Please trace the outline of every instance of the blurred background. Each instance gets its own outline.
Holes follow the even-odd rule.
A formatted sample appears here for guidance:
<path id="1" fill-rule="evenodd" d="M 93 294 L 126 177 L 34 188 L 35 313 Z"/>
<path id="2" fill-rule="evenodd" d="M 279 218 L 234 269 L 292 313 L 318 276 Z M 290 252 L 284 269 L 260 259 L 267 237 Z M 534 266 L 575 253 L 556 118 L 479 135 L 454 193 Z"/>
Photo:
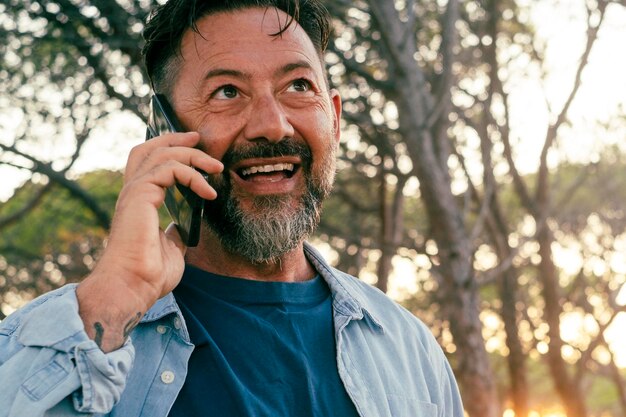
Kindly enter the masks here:
<path id="1" fill-rule="evenodd" d="M 329 0 L 325 2 L 334 17 L 334 37 L 327 54 L 329 77 L 344 99 L 343 135 L 336 191 L 325 208 L 321 228 L 312 241 L 338 266 L 388 293 L 430 326 L 453 365 L 469 417 L 551 417 L 626 416 L 626 0 Z M 91 271 L 105 243 L 128 150 L 143 141 L 150 90 L 141 65 L 142 25 L 156 0 L 4 0 L 0 6 L 0 319 L 43 292 L 80 279 Z"/>

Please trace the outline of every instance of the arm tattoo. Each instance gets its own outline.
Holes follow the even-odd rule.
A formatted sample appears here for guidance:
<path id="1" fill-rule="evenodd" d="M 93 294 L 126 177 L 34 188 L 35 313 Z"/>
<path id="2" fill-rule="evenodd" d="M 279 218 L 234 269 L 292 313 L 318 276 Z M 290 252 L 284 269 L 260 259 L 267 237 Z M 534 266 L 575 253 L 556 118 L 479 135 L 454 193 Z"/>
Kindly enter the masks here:
<path id="1" fill-rule="evenodd" d="M 141 312 L 137 312 L 135 316 L 128 321 L 124 328 L 123 336 L 125 340 L 128 336 L 137 325 L 140 321 L 142 317 L 143 316 Z"/>
<path id="2" fill-rule="evenodd" d="M 94 325 L 95 335 L 94 340 L 98 347 L 102 348 L 102 341 L 104 332 L 104 328 L 102 324 L 99 322 L 95 322 Z"/>
<path id="3" fill-rule="evenodd" d="M 125 325 L 123 331 L 123 339 L 124 341 L 140 321 L 143 316 L 141 312 L 137 312 Z M 95 334 L 94 336 L 94 340 L 98 347 L 102 349 L 103 347 L 103 337 L 104 339 L 105 328 L 101 322 L 95 322 L 93 326 Z"/>

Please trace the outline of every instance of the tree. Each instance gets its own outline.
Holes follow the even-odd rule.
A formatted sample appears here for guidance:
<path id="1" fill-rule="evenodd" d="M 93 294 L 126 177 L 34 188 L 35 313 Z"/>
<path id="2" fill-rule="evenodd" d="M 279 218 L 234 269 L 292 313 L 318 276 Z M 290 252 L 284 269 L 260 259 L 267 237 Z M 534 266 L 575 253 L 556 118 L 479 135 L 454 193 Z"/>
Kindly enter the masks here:
<path id="1" fill-rule="evenodd" d="M 344 144 L 351 166 L 382 189 L 370 205 L 350 205 L 375 224 L 381 238 L 368 238 L 369 249 L 379 250 L 377 286 L 386 289 L 390 259 L 408 249 L 429 256 L 438 283 L 434 299 L 453 336 L 456 361 L 468 357 L 474 368 L 457 363 L 457 370 L 470 415 L 498 414 L 496 392 L 478 386 L 472 377 L 487 381 L 494 378 L 481 350 L 463 342 L 474 337 L 482 343 L 478 303 L 500 312 L 505 333 L 511 397 L 516 415 L 528 415 L 530 401 L 526 362 L 533 347 L 522 340 L 519 327 L 525 325 L 525 309 L 540 305 L 549 335 L 538 343 L 550 342 L 547 360 L 556 389 L 570 415 L 587 415 L 580 377 L 573 374 L 564 353 L 560 325 L 566 293 L 559 286 L 560 272 L 552 260 L 556 216 L 567 204 L 567 198 L 575 194 L 594 166 L 590 165 L 569 182 L 553 184 L 548 155 L 553 152 L 581 84 L 581 78 L 609 1 L 588 5 L 588 38 L 570 91 L 547 127 L 537 175 L 524 176 L 517 167 L 514 132 L 509 123 L 515 112 L 508 95 L 518 78 L 533 76 L 519 72 L 543 66 L 545 52 L 531 26 L 517 17 L 530 13 L 513 2 L 446 2 L 444 7 L 428 2 L 361 2 L 332 2 L 333 12 L 343 20 L 337 31 L 339 36 L 330 59 L 332 77 L 342 88 L 349 132 L 358 132 Z M 425 213 L 403 211 L 412 177 L 419 180 L 419 193 L 430 225 L 411 234 L 403 227 L 407 216 Z M 538 244 L 536 269 L 532 274 L 542 291 L 540 299 L 530 300 L 520 291 L 519 282 L 526 280 L 531 261 L 519 252 L 530 241 Z M 491 270 L 474 271 L 474 267 L 490 251 L 499 261 Z M 526 236 L 520 232 L 529 217 L 534 220 L 535 232 Z M 504 207 L 503 194 L 510 200 L 513 189 L 514 207 Z M 349 201 L 363 201 L 350 192 Z M 489 295 L 496 284 L 498 297 Z M 519 61 L 526 61 L 526 67 L 520 70 Z"/>
<path id="2" fill-rule="evenodd" d="M 616 297 L 626 278 L 612 266 L 623 247 L 624 231 L 623 194 L 624 148 L 618 146 L 582 163 L 569 162 L 559 144 L 574 124 L 571 115 L 585 80 L 585 68 L 605 15 L 620 2 L 581 2 L 588 12 L 587 42 L 565 98 L 545 100 L 551 117 L 545 129 L 536 172 L 524 172 L 519 162 L 523 152 L 515 124 L 519 117 L 514 95 L 520 80 L 547 77 L 545 45 L 526 16 L 541 2 L 449 0 L 440 2 L 422 1 L 329 0 L 327 4 L 335 17 L 336 38 L 327 57 L 330 77 L 344 99 L 344 131 L 335 193 L 327 203 L 318 239 L 337 248 L 337 266 L 388 291 L 399 258 L 411 264 L 420 291 L 405 300 L 407 307 L 431 326 L 455 367 L 469 416 L 501 416 L 501 402 L 511 403 L 516 415 L 525 417 L 538 400 L 537 381 L 552 380 L 559 398 L 571 416 L 584 416 L 586 409 L 603 410 L 584 393 L 611 386 L 623 412 L 625 401 L 624 379 L 610 344 L 610 332 L 624 310 Z M 107 116 L 121 111 L 142 119 L 149 92 L 138 52 L 143 21 L 154 2 L 133 1 L 11 0 L 0 8 L 0 110 L 8 116 L 0 117 L 0 165 L 16 167 L 32 178 L 0 210 L 0 282 L 5 306 L 86 274 L 97 255 L 111 216 L 116 176 L 106 172 L 79 178 L 73 170 L 97 127 L 106 125 Z M 593 328 L 572 339 L 563 327 L 580 317 Z M 625 119 L 614 118 L 605 126 L 596 126 L 597 135 L 610 136 L 623 129 Z M 576 251 L 582 261 L 575 271 L 559 259 L 562 250 Z M 501 344 L 498 351 L 488 347 L 495 338 Z M 96 191 L 112 179 L 109 192 Z M 495 328 L 486 318 L 500 317 Z"/>
<path id="3" fill-rule="evenodd" d="M 0 127 L 7 135 L 0 143 L 0 163 L 31 173 L 36 173 L 69 190 L 72 197 L 80 200 L 95 213 L 98 223 L 106 229 L 111 221 L 109 215 L 91 199 L 88 191 L 80 188 L 71 177 L 71 170 L 95 127 L 106 121 L 108 115 L 124 109 L 140 117 L 145 106 L 143 98 L 149 91 L 141 71 L 139 50 L 140 34 L 148 6 L 137 2 L 127 2 L 123 6 L 117 2 L 97 1 L 87 4 L 68 1 L 31 0 L 13 1 L 1 6 L 0 35 L 0 50 L 5 58 L 0 64 L 0 84 L 4 93 L 0 108 L 12 117 L 3 118 Z M 22 209 L 24 213 L 36 206 L 41 194 L 47 193 L 50 187 L 39 187 L 32 199 L 25 201 Z"/>
<path id="4" fill-rule="evenodd" d="M 599 2 L 595 8 L 588 6 L 587 43 L 578 64 L 572 85 L 561 108 L 556 111 L 550 102 L 552 120 L 547 126 L 542 150 L 539 159 L 537 176 L 524 178 L 520 173 L 515 160 L 510 118 L 512 111 L 508 93 L 509 79 L 501 74 L 511 74 L 514 70 L 511 62 L 501 61 L 496 45 L 512 45 L 516 42 L 502 28 L 512 23 L 501 17 L 506 15 L 507 6 L 497 2 L 486 2 L 484 10 L 486 24 L 475 28 L 478 38 L 490 40 L 482 43 L 481 54 L 488 69 L 489 87 L 485 96 L 465 91 L 472 99 L 474 111 L 463 110 L 464 121 L 481 139 L 485 194 L 485 201 L 489 201 L 490 213 L 487 227 L 497 254 L 503 265 L 507 264 L 515 253 L 508 243 L 511 235 L 506 226 L 514 222 L 503 218 L 497 195 L 502 188 L 491 174 L 498 167 L 491 161 L 495 143 L 501 142 L 503 146 L 502 156 L 506 162 L 516 195 L 523 208 L 533 220 L 536 230 L 532 237 L 538 244 L 538 258 L 536 276 L 542 289 L 543 317 L 548 328 L 547 337 L 548 342 L 547 361 L 555 386 L 569 416 L 587 416 L 587 409 L 580 374 L 576 377 L 569 370 L 569 365 L 563 354 L 565 345 L 561 333 L 561 319 L 564 313 L 564 295 L 558 267 L 554 263 L 553 246 L 557 240 L 555 236 L 558 226 L 552 221 L 567 204 L 567 199 L 576 193 L 581 184 L 588 176 L 590 165 L 575 180 L 559 185 L 566 191 L 562 198 L 556 199 L 563 191 L 551 183 L 551 173 L 548 157 L 558 140 L 560 130 L 567 120 L 570 107 L 576 98 L 582 82 L 582 75 L 586 67 L 609 2 Z M 519 314 L 513 307 L 516 303 L 516 273 L 514 268 L 507 268 L 500 277 L 502 313 L 507 333 L 511 377 L 517 413 L 522 414 L 527 410 L 527 389 L 515 385 L 524 380 L 523 356 L 515 325 L 519 322 Z M 540 66 L 545 51 L 535 49 L 531 36 L 527 36 L 528 41 L 521 43 L 523 53 Z M 534 181 L 534 193 L 528 186 L 530 178 Z M 516 37 L 525 33 L 517 30 Z"/>
<path id="5" fill-rule="evenodd" d="M 448 114 L 452 110 L 451 91 L 455 76 L 453 70 L 456 59 L 457 33 L 455 26 L 460 17 L 458 1 L 450 0 L 442 10 L 437 4 L 417 4 L 411 1 L 397 8 L 395 2 L 364 1 L 360 2 L 338 2 L 333 10 L 335 15 L 345 16 L 347 26 L 341 28 L 344 34 L 335 45 L 336 60 L 342 64 L 345 76 L 340 84 L 350 84 L 352 89 L 362 93 L 346 103 L 346 119 L 356 124 L 363 120 L 363 114 L 392 105 L 397 113 L 397 126 L 387 126 L 388 135 L 377 134 L 382 129 L 369 127 L 365 131 L 366 140 L 372 140 L 380 153 L 380 178 L 385 179 L 387 174 L 385 164 L 397 167 L 400 156 L 408 157 L 411 164 L 411 174 L 417 177 L 429 224 L 428 236 L 436 247 L 431 270 L 438 282 L 438 303 L 453 335 L 458 354 L 456 358 L 457 376 L 468 400 L 466 406 L 471 416 L 498 416 L 500 411 L 495 381 L 482 336 L 478 288 L 474 271 L 471 234 L 465 224 L 464 213 L 452 190 L 448 161 L 451 152 L 448 131 L 450 124 Z M 401 222 L 401 217 L 387 215 L 400 211 L 405 178 L 398 166 L 398 184 L 390 208 L 382 209 L 382 262 L 388 262 L 390 252 L 395 253 L 397 248 L 389 250 L 399 234 L 391 219 Z M 438 57 L 432 61 L 423 56 L 421 46 L 434 44 L 438 47 L 427 50 Z M 435 29 L 416 34 L 417 26 L 427 21 Z M 379 95 L 381 104 L 371 103 L 374 94 Z M 393 146 L 395 136 L 404 146 Z M 367 123 L 374 126 L 385 124 L 383 114 L 381 123 Z M 383 207 L 388 207 L 386 199 L 380 198 Z M 386 193 L 387 187 L 383 185 L 381 195 Z"/>
<path id="6" fill-rule="evenodd" d="M 141 116 L 143 100 L 148 90 L 140 69 L 138 44 L 143 20 L 149 6 L 138 3 L 94 2 L 90 4 L 67 1 L 32 1 L 26 0 L 0 5 L 0 51 L 3 58 L 0 62 L 0 111 L 6 117 L 0 117 L 0 129 L 4 134 L 0 142 L 0 164 L 22 172 L 27 181 L 10 201 L 0 206 L 0 229 L 2 233 L 3 306 L 9 309 L 6 297 L 24 301 L 66 282 L 76 281 L 87 273 L 91 264 L 98 254 L 111 221 L 112 207 L 111 200 L 102 196 L 98 188 L 108 182 L 106 175 L 99 177 L 104 183 L 100 184 L 78 179 L 74 169 L 88 143 L 94 141 L 93 132 L 99 128 L 107 129 L 108 117 L 123 110 Z"/>
<path id="7" fill-rule="evenodd" d="M 99 256 L 107 229 L 100 224 L 95 213 L 80 200 L 72 197 L 71 190 L 50 181 L 45 185 L 28 183 L 19 190 L 14 197 L 0 207 L 0 218 L 13 221 L 3 223 L 0 238 L 0 319 L 27 301 L 36 296 L 70 282 L 77 282 L 90 272 Z M 103 171 L 91 173 L 76 180 L 79 188 L 89 190 L 89 198 L 110 216 L 121 184 L 121 174 Z M 36 205 L 24 213 L 25 201 L 31 201 L 30 194 L 36 194 L 40 197 Z M 42 188 L 48 191 L 41 193 Z"/>

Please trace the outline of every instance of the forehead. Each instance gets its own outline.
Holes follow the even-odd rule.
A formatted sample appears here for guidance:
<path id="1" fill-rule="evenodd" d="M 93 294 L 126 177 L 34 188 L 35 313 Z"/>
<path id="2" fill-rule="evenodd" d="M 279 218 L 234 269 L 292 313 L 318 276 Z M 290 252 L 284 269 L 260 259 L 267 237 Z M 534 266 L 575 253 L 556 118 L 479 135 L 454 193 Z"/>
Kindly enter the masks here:
<path id="1" fill-rule="evenodd" d="M 180 69 L 182 73 L 192 73 L 211 70 L 217 67 L 248 66 L 260 69 L 277 64 L 283 64 L 287 61 L 307 61 L 313 69 L 323 72 L 323 64 L 309 36 L 300 25 L 294 22 L 278 36 L 291 17 L 277 8 L 253 8 L 214 13 L 199 19 L 196 31 L 188 30 L 183 37 L 181 45 L 182 59 Z"/>

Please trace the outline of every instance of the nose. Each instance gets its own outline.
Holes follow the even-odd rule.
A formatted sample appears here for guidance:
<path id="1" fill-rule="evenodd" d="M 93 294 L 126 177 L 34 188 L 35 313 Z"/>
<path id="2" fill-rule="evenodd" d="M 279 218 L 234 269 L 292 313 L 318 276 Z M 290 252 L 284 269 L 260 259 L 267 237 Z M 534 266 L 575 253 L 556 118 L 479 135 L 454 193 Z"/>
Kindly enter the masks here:
<path id="1" fill-rule="evenodd" d="M 283 108 L 276 98 L 271 95 L 264 95 L 266 96 L 256 98 L 251 104 L 249 118 L 244 133 L 247 139 L 252 141 L 263 140 L 275 143 L 294 135 L 294 129 L 289 121 Z"/>

